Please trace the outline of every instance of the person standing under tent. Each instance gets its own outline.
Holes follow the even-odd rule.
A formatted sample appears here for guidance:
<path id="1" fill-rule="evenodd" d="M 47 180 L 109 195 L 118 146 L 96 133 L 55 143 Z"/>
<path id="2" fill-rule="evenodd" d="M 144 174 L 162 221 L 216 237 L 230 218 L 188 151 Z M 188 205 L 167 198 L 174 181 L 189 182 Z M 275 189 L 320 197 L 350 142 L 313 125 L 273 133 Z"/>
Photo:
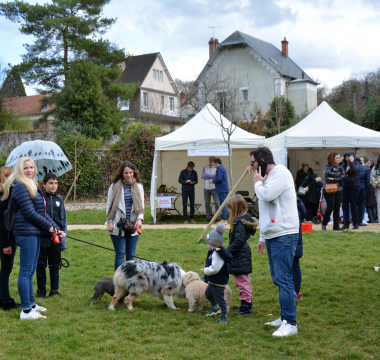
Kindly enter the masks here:
<path id="1" fill-rule="evenodd" d="M 211 196 L 213 197 L 215 206 L 215 212 L 219 211 L 218 210 L 220 205 L 218 196 L 215 191 L 215 184 L 208 181 L 215 179 L 217 169 L 214 165 L 214 161 L 215 157 L 210 155 L 209 160 L 209 164 L 204 167 L 202 173 L 201 178 L 204 179 L 204 194 L 206 213 L 206 222 L 210 222 L 212 217 L 210 204 Z M 217 220 L 218 222 L 220 219 L 220 215 Z"/>

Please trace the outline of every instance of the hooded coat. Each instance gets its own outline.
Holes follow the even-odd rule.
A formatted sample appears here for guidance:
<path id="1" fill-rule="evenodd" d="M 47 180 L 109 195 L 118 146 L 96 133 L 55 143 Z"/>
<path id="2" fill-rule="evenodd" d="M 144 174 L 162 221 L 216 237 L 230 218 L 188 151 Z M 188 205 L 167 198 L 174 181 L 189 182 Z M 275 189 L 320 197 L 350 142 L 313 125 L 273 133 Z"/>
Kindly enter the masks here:
<path id="1" fill-rule="evenodd" d="M 242 216 L 236 219 L 233 223 L 234 229 L 229 235 L 229 245 L 226 249 L 232 254 L 233 258 L 228 265 L 229 273 L 233 275 L 239 275 L 252 273 L 252 268 L 251 249 L 247 241 L 249 238 L 255 234 L 257 226 L 259 224 L 257 219 L 253 218 L 247 213 Z"/>
<path id="2" fill-rule="evenodd" d="M 296 181 L 295 181 L 297 192 L 300 186 L 309 188 L 309 191 L 302 198 L 303 202 L 305 203 L 309 202 L 315 204 L 319 203 L 318 202 L 318 197 L 315 190 L 315 183 L 316 183 L 314 175 L 311 171 L 310 173 L 300 170 L 297 174 Z"/>
<path id="3" fill-rule="evenodd" d="M 344 170 L 346 174 L 345 180 L 344 178 L 343 182 L 343 187 L 345 188 L 360 187 L 360 161 L 357 161 L 355 154 L 353 151 L 348 151 L 344 154 L 343 167 Z M 351 154 L 355 158 L 354 162 L 348 163 L 347 164 L 346 158 L 345 160 L 346 155 L 351 156 Z"/>

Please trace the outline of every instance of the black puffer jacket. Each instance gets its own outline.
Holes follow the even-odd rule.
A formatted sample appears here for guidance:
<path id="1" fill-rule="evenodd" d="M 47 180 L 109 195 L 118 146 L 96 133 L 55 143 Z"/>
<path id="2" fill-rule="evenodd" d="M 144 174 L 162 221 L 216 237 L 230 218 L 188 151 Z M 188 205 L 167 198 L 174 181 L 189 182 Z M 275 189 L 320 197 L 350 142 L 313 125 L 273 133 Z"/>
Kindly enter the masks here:
<path id="1" fill-rule="evenodd" d="M 15 240 L 14 239 L 12 231 L 8 236 L 8 231 L 5 226 L 4 219 L 4 211 L 7 210 L 8 206 L 9 199 L 7 199 L 3 201 L 0 200 L 0 251 L 3 251 L 3 249 L 13 245 Z M 4 193 L 0 192 L 0 199 L 2 198 L 3 194 Z"/>
<path id="2" fill-rule="evenodd" d="M 300 186 L 309 188 L 309 191 L 302 198 L 303 202 L 305 203 L 309 202 L 314 204 L 318 204 L 318 199 L 317 195 L 315 191 L 315 182 L 316 184 L 315 178 L 313 173 L 308 173 L 302 170 L 298 171 L 297 176 L 295 181 L 296 189 L 297 192 Z"/>
<path id="3" fill-rule="evenodd" d="M 52 225 L 55 229 L 60 229 L 53 221 L 46 212 L 46 209 L 43 196 L 39 187 L 38 188 L 37 195 L 33 200 L 31 197 L 25 185 L 16 181 L 13 189 L 11 197 L 15 200 L 19 207 L 15 217 L 14 236 L 29 236 L 33 235 L 37 236 L 41 234 L 41 232 L 49 230 Z"/>
<path id="4" fill-rule="evenodd" d="M 228 265 L 229 273 L 233 275 L 239 275 L 252 273 L 252 268 L 251 249 L 247 242 L 248 239 L 255 234 L 258 223 L 258 219 L 252 218 L 249 214 L 245 214 L 234 221 L 234 231 L 230 231 L 229 238 L 229 245 L 227 250 L 232 254 L 233 258 Z"/>
<path id="5" fill-rule="evenodd" d="M 357 163 L 355 154 L 353 151 L 349 151 L 344 154 L 344 159 L 343 168 L 347 176 L 346 177 L 343 181 L 343 187 L 345 188 L 360 187 L 360 162 L 358 162 Z M 352 162 L 348 164 L 345 158 L 347 154 L 349 156 L 353 155 L 355 159 L 354 162 Z"/>

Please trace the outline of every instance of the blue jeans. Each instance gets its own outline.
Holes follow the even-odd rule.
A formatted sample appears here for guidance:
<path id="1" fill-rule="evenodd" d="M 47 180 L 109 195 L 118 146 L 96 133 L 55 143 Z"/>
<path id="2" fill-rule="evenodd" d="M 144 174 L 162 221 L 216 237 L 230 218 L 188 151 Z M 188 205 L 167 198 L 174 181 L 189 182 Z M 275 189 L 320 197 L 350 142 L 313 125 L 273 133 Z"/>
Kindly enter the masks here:
<path id="1" fill-rule="evenodd" d="M 228 193 L 227 192 L 217 193 L 219 199 L 220 207 L 228 195 Z M 228 213 L 227 207 L 225 205 L 222 210 L 222 219 L 226 221 L 227 221 Z"/>
<path id="2" fill-rule="evenodd" d="M 296 316 L 296 307 L 294 291 L 293 276 L 293 262 L 299 234 L 297 232 L 296 234 L 286 235 L 271 239 L 265 241 L 268 257 L 272 281 L 279 288 L 279 298 L 281 310 L 281 319 L 284 320 L 293 325 L 297 325 Z"/>
<path id="3" fill-rule="evenodd" d="M 15 236 L 15 240 L 20 248 L 20 268 L 18 280 L 18 290 L 21 301 L 21 306 L 22 310 L 28 310 L 32 308 L 35 304 L 35 299 L 33 295 L 33 276 L 35 272 L 39 255 L 40 245 L 40 236 Z"/>
<path id="4" fill-rule="evenodd" d="M 116 253 L 115 258 L 115 265 L 114 263 L 115 270 L 124 263 L 124 257 L 125 255 L 120 253 L 122 253 L 126 253 L 132 256 L 126 256 L 126 261 L 130 260 L 134 260 L 134 257 L 139 235 L 133 236 L 129 234 L 125 234 L 120 240 L 117 235 L 112 235 L 111 233 L 111 237 L 115 251 L 122 252 Z"/>

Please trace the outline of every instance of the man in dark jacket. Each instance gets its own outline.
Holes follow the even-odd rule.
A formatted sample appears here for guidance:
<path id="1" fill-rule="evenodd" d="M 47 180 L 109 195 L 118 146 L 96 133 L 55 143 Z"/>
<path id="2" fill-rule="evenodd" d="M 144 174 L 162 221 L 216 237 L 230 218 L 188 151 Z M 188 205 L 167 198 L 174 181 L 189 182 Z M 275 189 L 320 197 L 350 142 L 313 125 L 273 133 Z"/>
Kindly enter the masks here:
<path id="1" fill-rule="evenodd" d="M 217 169 L 215 178 L 209 182 L 215 184 L 215 191 L 218 196 L 220 205 L 221 206 L 228 195 L 229 191 L 228 185 L 227 172 L 222 163 L 221 158 L 214 158 L 214 165 Z M 228 215 L 228 211 L 225 205 L 222 210 L 222 220 L 219 222 L 228 225 L 227 219 Z"/>
<path id="2" fill-rule="evenodd" d="M 195 166 L 194 162 L 191 161 L 187 163 L 187 168 L 181 171 L 178 182 L 182 184 L 182 197 L 183 207 L 184 223 L 188 223 L 187 205 L 188 197 L 190 202 L 190 222 L 195 223 L 194 217 L 195 207 L 194 209 L 195 197 L 195 191 L 194 187 L 198 182 L 197 172 L 193 170 Z"/>
<path id="3" fill-rule="evenodd" d="M 343 201 L 344 223 L 343 229 L 349 229 L 350 220 L 349 213 L 351 208 L 351 215 L 353 223 L 353 229 L 358 229 L 358 223 L 357 201 L 360 190 L 360 162 L 356 163 L 355 154 L 353 151 L 349 151 L 344 154 L 344 161 L 343 168 L 346 174 L 346 177 L 343 181 Z"/>
<path id="4" fill-rule="evenodd" d="M 370 186 L 370 174 L 369 170 L 365 165 L 361 164 L 361 161 L 362 157 L 359 159 L 360 163 L 359 167 L 360 171 L 359 173 L 360 185 L 360 189 L 357 201 L 358 214 L 358 218 L 359 226 L 366 226 L 367 224 L 368 223 L 364 221 L 364 216 L 366 204 L 366 194 L 367 190 Z M 357 161 L 358 163 L 358 158 Z"/>
<path id="5" fill-rule="evenodd" d="M 59 282 L 60 252 L 66 250 L 66 238 L 61 238 L 59 244 L 54 244 L 49 233 L 43 233 L 41 236 L 41 241 L 39 257 L 38 259 L 36 272 L 37 278 L 37 298 L 46 298 L 46 271 L 47 265 L 49 262 L 50 284 L 50 291 L 48 297 L 51 297 L 56 295 L 61 296 L 58 291 L 59 289 Z M 60 228 L 67 232 L 67 228 L 66 213 L 63 199 L 57 194 L 58 184 L 58 179 L 56 175 L 52 173 L 50 173 L 44 176 L 43 183 L 46 190 L 44 193 L 47 204 L 47 213 Z"/>

